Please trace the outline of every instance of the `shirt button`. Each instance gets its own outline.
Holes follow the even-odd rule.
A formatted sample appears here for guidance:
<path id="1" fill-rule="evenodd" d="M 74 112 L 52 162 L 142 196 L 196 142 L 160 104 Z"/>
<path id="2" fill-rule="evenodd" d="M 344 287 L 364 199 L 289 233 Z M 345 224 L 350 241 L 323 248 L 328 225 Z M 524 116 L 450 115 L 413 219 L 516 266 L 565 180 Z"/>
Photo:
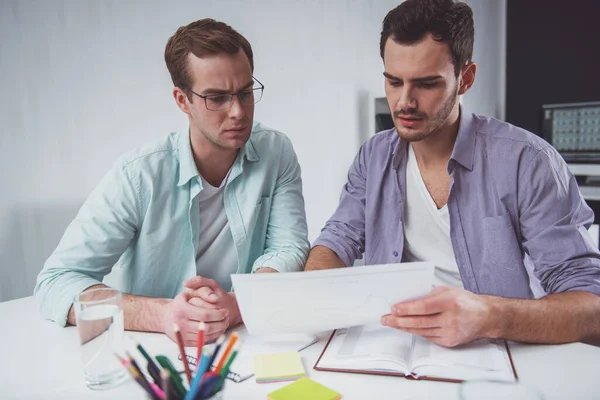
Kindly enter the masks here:
<path id="1" fill-rule="evenodd" d="M 393 254 L 394 257 L 398 257 L 398 252 L 396 251 L 394 251 Z"/>

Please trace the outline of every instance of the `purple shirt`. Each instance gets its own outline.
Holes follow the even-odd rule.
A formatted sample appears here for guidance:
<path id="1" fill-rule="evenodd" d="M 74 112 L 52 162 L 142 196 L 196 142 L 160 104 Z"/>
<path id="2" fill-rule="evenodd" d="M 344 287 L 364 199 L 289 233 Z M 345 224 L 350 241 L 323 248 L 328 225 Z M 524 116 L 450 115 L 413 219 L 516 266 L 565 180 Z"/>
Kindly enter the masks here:
<path id="1" fill-rule="evenodd" d="M 552 146 L 534 134 L 501 121 L 467 113 L 462 109 L 456 142 L 447 168 L 451 179 L 448 207 L 451 227 L 450 234 L 455 257 L 465 289 L 476 293 L 518 298 L 533 298 L 524 259 L 527 254 L 533 265 L 533 273 L 547 294 L 578 290 L 600 295 L 600 255 L 587 231 L 593 220 L 594 214 L 582 198 L 575 179 L 562 158 Z M 313 245 L 321 245 L 332 249 L 347 266 L 364 253 L 366 265 L 401 262 L 404 242 L 403 224 L 406 196 L 406 178 L 407 142 L 400 139 L 395 128 L 379 133 L 363 144 L 348 173 L 348 180 L 343 189 L 339 205 Z"/>

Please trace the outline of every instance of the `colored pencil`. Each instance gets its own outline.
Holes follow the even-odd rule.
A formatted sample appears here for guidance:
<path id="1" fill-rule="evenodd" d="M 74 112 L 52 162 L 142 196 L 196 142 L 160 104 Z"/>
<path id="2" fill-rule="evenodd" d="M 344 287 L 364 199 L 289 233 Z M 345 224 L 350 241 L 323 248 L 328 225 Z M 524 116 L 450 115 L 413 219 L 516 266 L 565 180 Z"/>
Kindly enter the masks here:
<path id="1" fill-rule="evenodd" d="M 205 325 L 203 321 L 199 323 L 197 338 L 197 346 L 196 367 L 197 370 L 201 363 L 202 352 L 202 349 L 204 345 Z"/>
<path id="2" fill-rule="evenodd" d="M 217 356 L 221 347 L 225 340 L 225 336 L 223 333 L 217 340 L 215 348 L 211 358 L 209 361 L 208 367 L 207 371 L 211 371 L 211 368 L 214 363 Z"/>
<path id="3" fill-rule="evenodd" d="M 182 380 L 179 374 L 168 358 L 162 355 L 157 355 L 156 359 L 159 364 L 169 372 L 172 390 L 174 390 L 177 399 L 184 397 L 187 391 L 183 385 Z"/>
<path id="4" fill-rule="evenodd" d="M 211 353 L 209 349 L 204 349 L 201 357 L 202 361 L 198 366 L 194 377 L 191 384 L 188 392 L 184 400 L 191 400 L 195 399 L 198 394 L 201 387 L 201 383 L 204 376 L 209 366 L 208 365 L 209 360 L 211 357 Z"/>
<path id="5" fill-rule="evenodd" d="M 143 346 L 132 338 L 131 339 L 136 347 L 142 355 L 147 361 L 147 368 L 149 373 L 153 379 L 156 384 L 160 385 L 160 368 L 156 364 L 152 358 L 143 347 Z"/>
<path id="6" fill-rule="evenodd" d="M 164 393 L 157 384 L 153 383 L 149 383 L 151 388 L 160 400 L 164 400 L 165 399 L 165 395 Z"/>
<path id="7" fill-rule="evenodd" d="M 143 383 L 143 386 L 150 390 L 151 390 L 151 386 L 146 377 L 137 363 L 130 354 L 126 352 L 126 354 L 128 357 L 132 367 L 134 368 L 139 375 Z"/>
<path id="8" fill-rule="evenodd" d="M 219 391 L 221 388 L 226 378 L 229 371 L 231 365 L 235 359 L 238 353 L 239 347 L 239 341 L 234 348 L 229 358 L 220 372 L 220 377 L 216 387 L 215 386 L 215 391 Z"/>
<path id="9" fill-rule="evenodd" d="M 169 372 L 166 370 L 161 370 L 160 372 L 160 376 L 162 385 L 162 389 L 165 396 L 165 400 L 174 400 L 175 398 L 173 395 L 172 391 L 171 380 Z"/>
<path id="10" fill-rule="evenodd" d="M 221 370 L 223 366 L 227 360 L 230 353 L 233 347 L 237 341 L 239 337 L 239 335 L 237 332 L 233 332 L 230 336 L 228 342 L 228 343 L 220 359 L 220 360 L 215 369 L 215 372 L 220 373 Z"/>
<path id="11" fill-rule="evenodd" d="M 186 376 L 189 384 L 191 384 L 192 379 L 191 372 L 187 358 L 180 329 L 178 325 L 174 323 L 174 330 L 177 341 L 181 355 L 183 364 L 184 366 Z"/>
<path id="12" fill-rule="evenodd" d="M 117 356 L 121 362 L 121 363 L 132 377 L 143 389 L 153 400 L 161 400 L 152 389 L 146 380 L 143 379 L 139 371 L 135 368 L 133 366 L 130 360 L 124 359 L 118 355 Z"/>

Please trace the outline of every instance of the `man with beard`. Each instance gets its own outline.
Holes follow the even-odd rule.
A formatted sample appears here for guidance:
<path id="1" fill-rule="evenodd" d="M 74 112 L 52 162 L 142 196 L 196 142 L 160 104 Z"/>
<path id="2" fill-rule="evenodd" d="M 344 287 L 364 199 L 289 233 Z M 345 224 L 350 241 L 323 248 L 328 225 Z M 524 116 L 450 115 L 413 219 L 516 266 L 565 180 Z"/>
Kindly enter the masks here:
<path id="1" fill-rule="evenodd" d="M 314 270 L 350 266 L 363 254 L 367 265 L 429 260 L 435 264 L 434 288 L 427 298 L 393 305 L 388 315 L 382 316 L 381 324 L 419 335 L 444 346 L 455 346 L 481 338 L 502 338 L 524 342 L 557 343 L 576 341 L 597 341 L 600 337 L 600 256 L 587 231 L 595 216 L 582 198 L 575 179 L 558 153 L 547 143 L 533 134 L 504 122 L 470 113 L 460 106 L 460 98 L 475 82 L 476 66 L 472 59 L 474 28 L 472 12 L 468 5 L 450 0 L 408 0 L 388 13 L 383 23 L 380 46 L 384 67 L 386 97 L 393 115 L 395 128 L 381 132 L 363 144 L 350 169 L 338 207 L 313 245 L 305 270 Z M 533 266 L 533 287 L 539 285 L 541 296 L 535 299 L 526 264 Z"/>
<path id="2" fill-rule="evenodd" d="M 206 340 L 214 340 L 228 328 L 241 322 L 240 312 L 231 285 L 230 274 L 297 271 L 302 269 L 309 249 L 300 168 L 290 140 L 284 135 L 254 121 L 254 106 L 261 98 L 264 87 L 253 75 L 254 66 L 252 48 L 244 37 L 225 23 L 205 18 L 179 28 L 166 44 L 165 60 L 174 85 L 172 93 L 176 104 L 188 118 L 189 130 L 179 133 L 174 133 L 131 152 L 120 159 L 89 197 L 39 274 L 35 291 L 43 315 L 63 325 L 77 323 L 72 305 L 74 297 L 83 291 L 104 287 L 103 279 L 114 267 L 123 277 L 117 288 L 124 292 L 123 303 L 125 329 L 165 333 L 174 339 L 174 322 L 179 326 L 186 345 L 195 345 L 199 321 L 206 322 Z"/>

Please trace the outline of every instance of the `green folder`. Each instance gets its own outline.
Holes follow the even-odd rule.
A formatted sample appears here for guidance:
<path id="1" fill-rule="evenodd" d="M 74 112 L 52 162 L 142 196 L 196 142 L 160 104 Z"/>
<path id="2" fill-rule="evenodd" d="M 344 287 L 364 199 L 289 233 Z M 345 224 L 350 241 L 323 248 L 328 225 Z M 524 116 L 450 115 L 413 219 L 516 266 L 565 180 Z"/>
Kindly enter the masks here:
<path id="1" fill-rule="evenodd" d="M 315 400 L 337 400 L 341 399 L 341 394 L 308 378 L 304 377 L 282 388 L 272 392 L 267 395 L 267 400 L 304 400 L 308 399 Z"/>

